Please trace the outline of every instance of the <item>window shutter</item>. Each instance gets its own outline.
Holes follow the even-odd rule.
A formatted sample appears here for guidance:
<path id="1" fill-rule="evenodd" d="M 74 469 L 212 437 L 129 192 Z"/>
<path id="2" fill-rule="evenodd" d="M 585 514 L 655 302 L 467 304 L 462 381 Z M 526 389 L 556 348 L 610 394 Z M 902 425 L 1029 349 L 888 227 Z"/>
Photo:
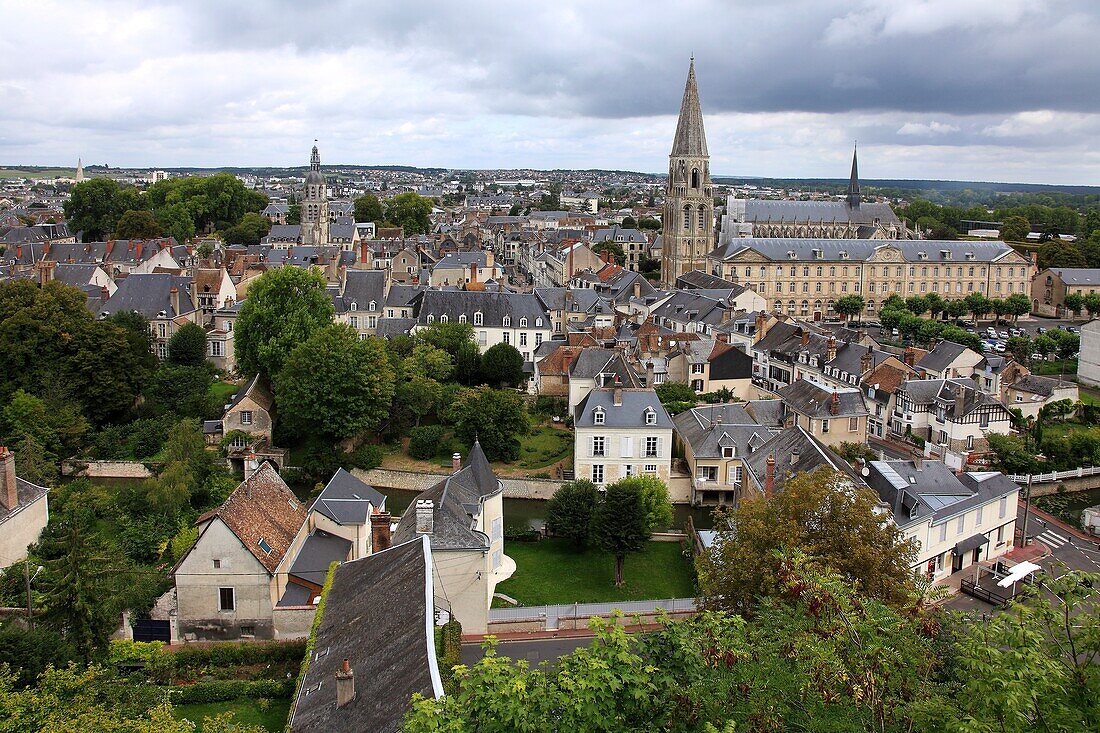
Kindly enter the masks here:
<path id="1" fill-rule="evenodd" d="M 621 438 L 621 457 L 632 457 L 632 452 L 633 438 L 628 436 Z"/>
<path id="2" fill-rule="evenodd" d="M 657 452 L 659 457 L 663 455 L 663 437 L 658 437 L 657 442 Z"/>
<path id="3" fill-rule="evenodd" d="M 589 444 L 588 457 L 594 457 L 594 448 L 595 438 L 591 436 L 589 440 Z"/>

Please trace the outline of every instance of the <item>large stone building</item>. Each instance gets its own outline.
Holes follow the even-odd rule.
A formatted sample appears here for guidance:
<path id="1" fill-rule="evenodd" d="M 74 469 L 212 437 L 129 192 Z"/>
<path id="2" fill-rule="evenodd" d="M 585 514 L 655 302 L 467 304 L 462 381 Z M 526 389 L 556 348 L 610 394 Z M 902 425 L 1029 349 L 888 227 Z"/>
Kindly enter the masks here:
<path id="1" fill-rule="evenodd" d="M 713 248 L 713 192 L 709 169 L 709 158 L 692 58 L 683 98 L 673 145 L 669 158 L 669 171 L 664 208 L 661 259 L 661 281 L 670 286 L 681 274 L 704 267 L 706 255 Z"/>
<path id="2" fill-rule="evenodd" d="M 305 197 L 301 204 L 301 244 L 316 246 L 326 245 L 329 241 L 329 215 L 325 180 L 320 171 L 320 161 L 318 148 L 315 143 L 312 149 L 309 171 L 305 180 Z"/>
<path id="3" fill-rule="evenodd" d="M 1032 312 L 1041 315 L 1060 317 L 1069 316 L 1065 304 L 1065 299 L 1068 294 L 1086 296 L 1100 292 L 1100 269 L 1084 268 L 1050 268 L 1041 272 L 1034 278 L 1031 288 Z"/>

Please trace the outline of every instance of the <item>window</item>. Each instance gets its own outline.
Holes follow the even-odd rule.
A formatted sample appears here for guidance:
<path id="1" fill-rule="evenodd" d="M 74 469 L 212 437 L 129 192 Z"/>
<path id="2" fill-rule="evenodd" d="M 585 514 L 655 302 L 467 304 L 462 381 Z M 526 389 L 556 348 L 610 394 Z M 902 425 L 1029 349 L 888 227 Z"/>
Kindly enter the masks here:
<path id="1" fill-rule="evenodd" d="M 350 324 L 353 329 L 358 329 L 359 323 L 359 318 L 353 315 L 350 319 Z"/>
<path id="2" fill-rule="evenodd" d="M 536 318 L 535 325 L 537 328 L 541 328 L 543 326 L 543 322 L 541 317 L 537 317 L 539 318 Z"/>
<path id="3" fill-rule="evenodd" d="M 510 316 L 506 315 L 503 318 L 503 326 L 506 327 L 510 327 L 511 325 L 511 320 Z"/>
<path id="4" fill-rule="evenodd" d="M 519 326 L 522 328 L 526 328 L 528 325 L 528 319 L 525 317 L 521 317 L 519 322 Z"/>
<path id="5" fill-rule="evenodd" d="M 235 592 L 233 588 L 219 588 L 219 610 L 225 612 L 229 611 L 230 612 L 235 610 Z"/>
<path id="6" fill-rule="evenodd" d="M 727 459 L 735 457 L 735 446 L 722 446 L 722 457 Z"/>
<path id="7" fill-rule="evenodd" d="M 960 535 L 964 532 L 965 526 L 965 515 L 958 517 L 956 535 Z"/>
<path id="8" fill-rule="evenodd" d="M 223 348 L 223 343 L 219 341 L 212 341 L 210 345 L 211 347 L 211 356 L 217 357 L 221 357 L 224 353 Z"/>
<path id="9" fill-rule="evenodd" d="M 508 344 L 510 344 L 510 332 L 505 331 L 503 334 L 503 343 Z"/>
<path id="10" fill-rule="evenodd" d="M 213 558 L 212 563 L 214 569 L 220 569 L 221 567 L 221 560 L 219 559 L 214 559 Z"/>
<path id="11" fill-rule="evenodd" d="M 658 466 L 655 464 L 646 464 L 644 468 L 644 473 L 646 474 L 653 475 L 657 474 L 658 470 Z"/>
<path id="12" fill-rule="evenodd" d="M 974 435 L 967 436 L 966 442 L 966 446 L 967 450 L 973 450 L 974 446 L 974 437 Z"/>
<path id="13" fill-rule="evenodd" d="M 858 417 L 850 417 L 849 420 L 849 426 L 848 428 L 849 432 L 856 432 L 858 429 Z"/>
<path id="14" fill-rule="evenodd" d="M 440 316 L 440 322 L 442 323 L 446 323 L 450 320 L 449 319 L 448 315 L 444 314 Z"/>
<path id="15" fill-rule="evenodd" d="M 717 467 L 713 466 L 697 466 L 697 480 L 717 482 Z"/>
<path id="16" fill-rule="evenodd" d="M 998 527 L 996 533 L 996 542 L 998 546 L 1004 544 L 1004 538 L 1005 528 L 1002 524 L 1002 526 Z"/>
<path id="17" fill-rule="evenodd" d="M 999 505 L 999 518 L 1002 519 L 1006 517 L 1007 507 L 1007 503 L 1008 499 L 1006 495 L 1006 497 L 1001 497 Z"/>
<path id="18" fill-rule="evenodd" d="M 743 468 L 739 466 L 728 469 L 727 478 L 727 483 L 733 485 L 741 485 L 743 481 Z"/>
<path id="19" fill-rule="evenodd" d="M 989 415 L 987 412 L 983 412 L 979 417 L 979 421 L 980 428 L 989 428 Z"/>
<path id="20" fill-rule="evenodd" d="M 267 554 L 269 554 L 274 550 L 270 545 L 264 538 L 260 538 L 257 543 L 260 549 Z"/>
<path id="21" fill-rule="evenodd" d="M 240 626 L 240 636 L 255 636 L 255 626 L 251 625 L 244 625 Z"/>
<path id="22" fill-rule="evenodd" d="M 253 411 L 241 411 L 240 416 L 240 421 L 242 425 L 253 425 Z"/>
<path id="23" fill-rule="evenodd" d="M 658 457 L 659 453 L 660 441 L 659 437 L 653 436 L 647 436 L 645 440 L 645 450 L 644 457 Z"/>
<path id="24" fill-rule="evenodd" d="M 830 421 L 824 418 L 821 422 L 821 433 L 828 433 L 830 426 Z"/>
<path id="25" fill-rule="evenodd" d="M 528 336 L 527 332 L 521 332 L 519 335 L 520 340 L 519 342 L 520 346 L 527 346 Z"/>
<path id="26" fill-rule="evenodd" d="M 591 478 L 592 482 L 596 484 L 602 484 L 604 481 L 604 467 L 601 463 L 592 465 Z"/>
<path id="27" fill-rule="evenodd" d="M 701 363 L 691 364 L 691 374 L 700 374 L 704 373 L 704 369 L 705 365 Z"/>
<path id="28" fill-rule="evenodd" d="M 976 513 L 975 526 L 978 527 L 982 524 L 983 520 L 983 516 L 984 506 L 977 506 Z"/>
<path id="29" fill-rule="evenodd" d="M 535 343 L 536 347 L 540 345 L 543 341 L 543 335 L 540 331 L 535 334 Z"/>
<path id="30" fill-rule="evenodd" d="M 657 421 L 657 413 L 651 409 L 647 409 L 645 415 L 645 423 L 648 425 L 655 425 Z"/>
<path id="31" fill-rule="evenodd" d="M 940 525 L 939 541 L 942 542 L 946 541 L 947 531 L 947 524 L 946 522 Z"/>
<path id="32" fill-rule="evenodd" d="M 467 316 L 464 314 L 460 314 L 459 319 L 459 323 L 466 323 L 467 321 Z"/>
<path id="33" fill-rule="evenodd" d="M 605 436 L 594 436 L 592 439 L 592 450 L 591 455 L 594 457 L 602 457 L 606 455 L 605 450 Z"/>
<path id="34" fill-rule="evenodd" d="M 605 420 L 605 414 L 604 409 L 600 408 L 595 410 L 593 414 L 593 418 L 594 424 L 603 425 Z"/>
<path id="35" fill-rule="evenodd" d="M 492 532 L 491 537 L 494 542 L 503 539 L 503 517 L 497 517 L 493 519 L 492 526 Z"/>

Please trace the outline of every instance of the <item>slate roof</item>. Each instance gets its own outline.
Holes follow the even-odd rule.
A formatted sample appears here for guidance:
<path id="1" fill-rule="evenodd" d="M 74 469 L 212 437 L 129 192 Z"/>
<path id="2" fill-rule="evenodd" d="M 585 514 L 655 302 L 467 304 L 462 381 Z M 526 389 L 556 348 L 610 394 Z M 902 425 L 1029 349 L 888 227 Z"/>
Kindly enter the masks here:
<path id="1" fill-rule="evenodd" d="M 550 317 L 534 294 L 527 294 L 490 291 L 424 290 L 420 297 L 415 311 L 419 324 L 427 324 L 427 315 L 433 315 L 437 323 L 444 314 L 452 322 L 458 322 L 460 315 L 466 315 L 468 323 L 473 324 L 475 312 L 482 312 L 484 326 L 502 328 L 504 316 L 511 316 L 511 328 L 520 328 L 520 318 L 527 317 L 529 329 L 550 329 Z M 541 326 L 537 325 L 537 319 L 541 319 Z"/>
<path id="2" fill-rule="evenodd" d="M 208 522 L 216 518 L 220 518 L 269 572 L 275 572 L 306 518 L 307 512 L 281 478 L 271 463 L 265 461 L 260 467 L 239 484 L 221 505 L 199 517 L 196 523 L 205 531 Z M 270 548 L 270 552 L 259 547 L 261 539 Z"/>
<path id="3" fill-rule="evenodd" d="M 674 427 L 673 422 L 653 389 L 635 388 L 621 389 L 622 405 L 614 405 L 615 388 L 591 390 L 576 408 L 575 427 L 588 427 L 670 429 Z M 593 415 L 597 408 L 602 408 L 605 416 L 603 425 L 596 426 Z M 647 426 L 644 415 L 648 409 L 656 413 L 656 423 Z"/>
<path id="4" fill-rule="evenodd" d="M 745 222 L 849 222 L 857 224 L 872 225 L 877 218 L 881 225 L 887 226 L 891 225 L 900 226 L 900 221 L 889 205 L 884 203 L 861 203 L 854 208 L 845 201 L 807 201 L 760 199 L 746 199 Z"/>
<path id="5" fill-rule="evenodd" d="M 681 413 L 672 418 L 677 433 L 683 441 L 690 445 L 695 458 L 722 458 L 723 447 L 734 446 L 736 457 L 745 457 L 772 437 L 774 431 L 757 423 L 741 404 L 704 405 Z"/>
<path id="6" fill-rule="evenodd" d="M 0 526 L 18 514 L 21 510 L 46 496 L 50 492 L 48 488 L 39 486 L 17 477 L 16 484 L 17 506 L 10 509 L 0 506 Z"/>
<path id="7" fill-rule="evenodd" d="M 131 274 L 117 280 L 117 291 L 100 307 L 100 311 L 112 315 L 116 313 L 134 311 L 150 319 L 157 317 L 159 313 L 164 312 L 171 318 L 196 310 L 190 295 L 190 278 L 163 273 L 152 273 L 148 274 Z M 181 311 L 177 314 L 172 306 L 172 300 L 170 291 L 172 287 L 177 287 Z"/>
<path id="8" fill-rule="evenodd" d="M 323 586 L 328 569 L 332 562 L 343 562 L 347 560 L 353 542 L 319 529 L 314 529 L 303 543 L 289 570 L 289 576 L 317 586 Z"/>
<path id="9" fill-rule="evenodd" d="M 676 280 L 675 284 L 677 288 L 694 289 L 722 289 L 735 287 L 735 284 L 713 275 L 700 270 L 693 270 L 679 276 Z"/>
<path id="10" fill-rule="evenodd" d="M 613 313 L 613 307 L 610 302 L 592 289 L 584 288 L 535 288 L 534 293 L 547 310 L 567 310 L 571 313 L 593 312 L 606 313 Z M 571 293 L 570 299 L 567 305 L 566 296 L 567 291 Z"/>
<path id="11" fill-rule="evenodd" d="M 777 393 L 790 408 L 802 415 L 813 418 L 823 418 L 859 416 L 868 414 L 867 407 L 859 390 L 854 389 L 836 390 L 813 383 L 803 378 L 781 389 Z M 835 400 L 838 407 L 837 413 L 833 414 L 831 406 Z"/>
<path id="12" fill-rule="evenodd" d="M 1053 272 L 1057 273 L 1066 285 L 1100 285 L 1100 268 L 1050 268 Z"/>
<path id="13" fill-rule="evenodd" d="M 576 356 L 568 370 L 570 379 L 597 379 L 600 374 L 611 374 L 617 376 L 623 387 L 634 387 L 641 386 L 636 372 L 626 360 L 621 350 L 615 349 L 591 348 L 584 348 Z"/>
<path id="14" fill-rule="evenodd" d="M 690 64 L 673 144 L 670 155 L 675 156 L 708 157 L 708 153 L 694 67 L 694 59 Z"/>
<path id="15" fill-rule="evenodd" d="M 310 511 L 315 511 L 342 525 L 365 524 L 371 509 L 384 512 L 386 497 L 371 486 L 357 478 L 345 469 L 339 468 L 315 500 Z"/>
<path id="16" fill-rule="evenodd" d="M 382 270 L 356 270 L 350 269 L 345 271 L 346 275 L 342 294 L 336 299 L 337 312 L 351 312 L 353 303 L 358 311 L 368 311 L 370 302 L 375 302 L 375 311 L 379 311 L 385 306 L 385 287 L 386 273 Z"/>
<path id="17" fill-rule="evenodd" d="M 245 397 L 249 397 L 265 410 L 269 410 L 273 403 L 273 397 L 260 380 L 260 376 L 258 373 L 248 382 L 241 386 L 231 399 L 225 406 L 226 411 L 238 405 Z"/>
<path id="18" fill-rule="evenodd" d="M 383 317 L 378 320 L 376 331 L 376 336 L 387 338 L 399 335 L 409 335 L 417 323 L 416 318 L 389 318 Z"/>
<path id="19" fill-rule="evenodd" d="M 1049 377 L 1034 375 L 1028 375 L 1010 385 L 1009 388 L 1045 397 L 1051 397 L 1056 389 L 1066 388 L 1074 386 L 1072 383 Z"/>
<path id="20" fill-rule="evenodd" d="M 966 346 L 953 342 L 945 340 L 936 344 L 934 348 L 922 357 L 916 365 L 919 369 L 941 373 L 958 357 L 968 350 Z"/>
<path id="21" fill-rule="evenodd" d="M 867 259 L 878 249 L 889 247 L 901 250 L 903 261 L 936 264 L 949 263 L 955 265 L 967 263 L 966 253 L 974 253 L 974 262 L 992 262 L 1010 254 L 1014 251 L 1002 242 L 994 241 L 898 240 L 823 239 L 805 238 L 747 238 L 733 240 L 716 248 L 707 256 L 715 259 L 726 260 L 745 250 L 753 250 L 774 261 L 792 261 L 803 262 L 841 260 L 840 252 L 847 252 L 847 259 L 859 263 Z M 951 251 L 951 259 L 941 259 L 941 250 Z M 822 252 L 821 258 L 815 258 L 812 252 L 816 249 Z M 927 260 L 920 260 L 919 252 L 927 253 Z M 860 206 L 859 211 L 867 210 L 870 205 L 865 204 Z M 794 253 L 794 258 L 789 256 L 790 251 Z"/>
<path id="22" fill-rule="evenodd" d="M 892 510 L 895 523 L 902 528 L 930 520 L 935 524 L 940 524 L 954 516 L 996 499 L 1018 492 L 1020 487 L 999 472 L 968 472 L 957 475 L 940 461 L 926 460 L 919 462 L 906 460 L 901 461 L 871 461 L 868 466 L 869 471 L 866 481 L 878 493 L 881 500 Z"/>
<path id="23" fill-rule="evenodd" d="M 435 654 L 433 623 L 434 610 L 432 557 L 425 540 L 416 536 L 410 541 L 338 566 L 313 638 L 313 651 L 287 724 L 291 733 L 330 733 L 334 731 L 369 731 L 373 733 L 397 733 L 401 728 L 414 693 L 437 698 L 443 694 Z M 335 675 L 346 658 L 354 674 L 355 698 L 338 709 Z"/>
<path id="24" fill-rule="evenodd" d="M 768 455 L 774 456 L 776 461 L 773 488 L 775 492 L 781 491 L 786 480 L 791 476 L 825 466 L 844 473 L 855 482 L 863 483 L 853 467 L 799 425 L 784 429 L 751 453 L 743 462 L 758 489 L 764 491 Z"/>
<path id="25" fill-rule="evenodd" d="M 434 516 L 431 549 L 438 550 L 486 549 L 490 546 L 489 537 L 483 532 L 473 529 L 484 499 L 504 490 L 493 472 L 479 443 L 475 441 L 464 467 L 430 488 L 418 494 L 398 523 L 393 535 L 393 543 L 398 544 L 415 538 L 417 534 L 415 505 L 418 500 L 430 500 L 434 501 Z"/>

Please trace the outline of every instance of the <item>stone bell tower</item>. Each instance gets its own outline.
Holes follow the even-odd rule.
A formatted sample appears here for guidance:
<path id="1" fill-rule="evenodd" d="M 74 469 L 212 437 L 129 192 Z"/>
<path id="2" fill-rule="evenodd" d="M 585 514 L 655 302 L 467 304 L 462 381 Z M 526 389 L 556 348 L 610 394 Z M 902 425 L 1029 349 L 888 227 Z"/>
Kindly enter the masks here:
<path id="1" fill-rule="evenodd" d="M 693 61 L 692 57 L 669 161 L 669 171 L 663 215 L 661 281 L 666 286 L 673 285 L 677 277 L 694 269 L 706 270 L 705 258 L 714 246 L 713 192 L 709 169 L 709 159 Z"/>

